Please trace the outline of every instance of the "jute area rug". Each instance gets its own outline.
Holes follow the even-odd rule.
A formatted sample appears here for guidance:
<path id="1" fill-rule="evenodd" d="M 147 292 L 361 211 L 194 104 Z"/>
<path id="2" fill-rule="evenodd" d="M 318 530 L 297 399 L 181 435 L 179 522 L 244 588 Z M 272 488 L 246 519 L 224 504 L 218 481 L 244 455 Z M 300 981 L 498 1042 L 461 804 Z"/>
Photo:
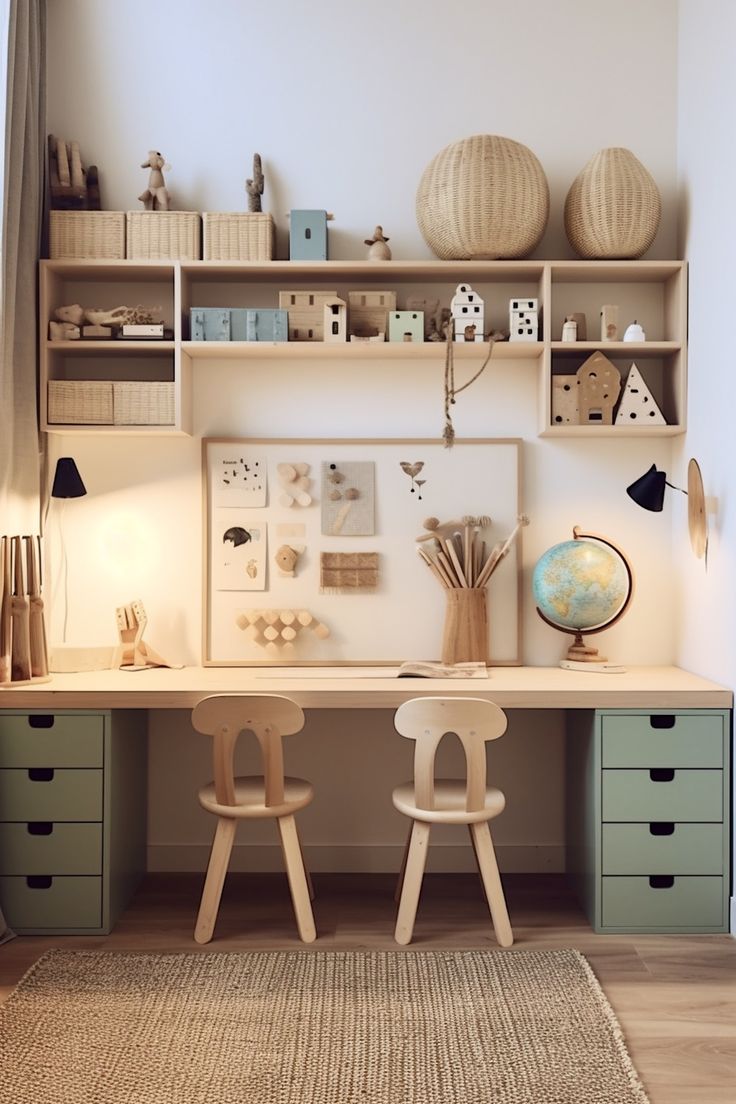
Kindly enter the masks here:
<path id="1" fill-rule="evenodd" d="M 26 975 L 0 1011 L 0 1101 L 5 1104 L 407 1104 L 644 1104 L 648 1099 L 630 1060 L 615 1016 L 584 956 L 573 950 L 421 952 L 116 953 L 49 951 Z"/>

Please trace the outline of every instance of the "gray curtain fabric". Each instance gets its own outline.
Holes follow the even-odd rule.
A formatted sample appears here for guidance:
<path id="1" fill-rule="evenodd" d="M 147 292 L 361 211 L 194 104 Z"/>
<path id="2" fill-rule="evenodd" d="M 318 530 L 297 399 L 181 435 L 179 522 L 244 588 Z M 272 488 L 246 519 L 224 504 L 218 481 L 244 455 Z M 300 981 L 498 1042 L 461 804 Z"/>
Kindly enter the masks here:
<path id="1" fill-rule="evenodd" d="M 10 0 L 7 42 L 7 71 L 4 156 L 4 182 L 0 285 L 0 533 L 38 532 L 39 528 L 39 439 L 37 413 L 37 264 L 41 234 L 44 186 L 46 107 L 46 0 Z M 0 909 L 0 944 L 12 937 Z"/>
<path id="2" fill-rule="evenodd" d="M 9 9 L 4 167 L 4 193 L 0 306 L 0 533 L 39 532 L 39 441 L 37 411 L 37 265 L 41 233 L 44 187 L 46 107 L 46 0 L 11 0 Z"/>

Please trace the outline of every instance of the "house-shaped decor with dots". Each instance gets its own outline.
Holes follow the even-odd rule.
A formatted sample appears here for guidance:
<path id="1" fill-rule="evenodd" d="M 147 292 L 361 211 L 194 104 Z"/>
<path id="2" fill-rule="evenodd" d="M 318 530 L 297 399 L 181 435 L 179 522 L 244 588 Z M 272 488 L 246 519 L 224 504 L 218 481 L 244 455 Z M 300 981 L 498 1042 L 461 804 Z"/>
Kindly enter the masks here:
<path id="1" fill-rule="evenodd" d="M 453 340 L 458 343 L 471 342 L 484 342 L 484 302 L 473 290 L 469 284 L 461 284 L 456 287 L 456 292 L 451 301 L 451 314 L 453 326 Z"/>
<path id="2" fill-rule="evenodd" d="M 424 315 L 423 311 L 402 310 L 389 312 L 389 330 L 388 339 L 392 342 L 424 342 Z"/>
<path id="3" fill-rule="evenodd" d="M 650 425 L 663 426 L 667 423 L 635 363 L 632 363 L 626 382 L 615 420 L 615 425 Z"/>

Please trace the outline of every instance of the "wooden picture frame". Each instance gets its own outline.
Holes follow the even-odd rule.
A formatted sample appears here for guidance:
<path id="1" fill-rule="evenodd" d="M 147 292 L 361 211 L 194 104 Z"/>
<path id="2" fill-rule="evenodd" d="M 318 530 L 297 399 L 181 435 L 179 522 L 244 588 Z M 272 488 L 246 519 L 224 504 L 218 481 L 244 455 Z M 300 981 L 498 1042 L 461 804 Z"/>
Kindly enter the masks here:
<path id="1" fill-rule="evenodd" d="M 203 666 L 396 666 L 405 661 L 440 659 L 446 599 L 438 579 L 417 553 L 425 519 L 435 517 L 443 522 L 469 515 L 490 515 L 492 525 L 481 534 L 488 548 L 511 533 L 521 512 L 522 442 L 517 438 L 459 438 L 449 450 L 436 438 L 390 439 L 292 439 L 204 438 L 202 444 L 203 530 Z M 521 541 L 518 537 L 488 585 L 489 665 L 521 665 L 521 593 Z M 423 465 L 414 476 L 408 470 Z"/>

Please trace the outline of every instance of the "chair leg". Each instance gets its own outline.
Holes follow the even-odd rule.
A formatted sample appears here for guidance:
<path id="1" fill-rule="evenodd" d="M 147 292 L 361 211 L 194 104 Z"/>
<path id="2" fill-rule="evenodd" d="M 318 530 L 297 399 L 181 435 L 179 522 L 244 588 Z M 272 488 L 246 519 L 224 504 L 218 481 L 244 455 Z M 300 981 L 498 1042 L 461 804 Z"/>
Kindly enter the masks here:
<path id="1" fill-rule="evenodd" d="M 296 823 L 293 815 L 277 818 L 283 853 L 299 935 L 303 942 L 311 943 L 315 940 L 316 934 L 306 873 L 302 857 Z"/>
<path id="2" fill-rule="evenodd" d="M 314 901 L 315 897 L 315 893 L 310 873 L 304 855 L 303 847 L 300 838 L 299 841 L 299 847 L 307 883 L 310 901 Z"/>
<path id="3" fill-rule="evenodd" d="M 209 862 L 194 934 L 195 941 L 201 944 L 209 942 L 212 937 L 220 903 L 222 891 L 237 827 L 237 821 L 233 818 L 219 817 L 211 850 Z"/>
<path id="4" fill-rule="evenodd" d="M 414 820 L 412 828 L 395 931 L 395 941 L 405 946 L 411 942 L 427 854 L 430 830 L 430 823 Z"/>
<path id="5" fill-rule="evenodd" d="M 400 901 L 404 880 L 408 853 L 411 839 L 413 822 L 410 821 L 404 848 L 401 865 L 395 889 L 394 899 L 397 905 Z"/>
<path id="6" fill-rule="evenodd" d="M 513 945 L 513 936 L 489 826 L 487 822 L 471 824 L 471 829 L 475 847 L 476 856 L 491 914 L 496 939 L 500 946 L 507 947 Z"/>

